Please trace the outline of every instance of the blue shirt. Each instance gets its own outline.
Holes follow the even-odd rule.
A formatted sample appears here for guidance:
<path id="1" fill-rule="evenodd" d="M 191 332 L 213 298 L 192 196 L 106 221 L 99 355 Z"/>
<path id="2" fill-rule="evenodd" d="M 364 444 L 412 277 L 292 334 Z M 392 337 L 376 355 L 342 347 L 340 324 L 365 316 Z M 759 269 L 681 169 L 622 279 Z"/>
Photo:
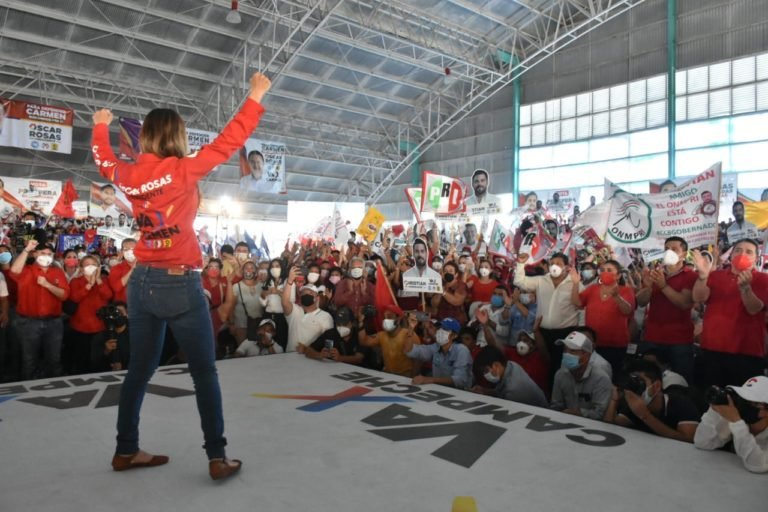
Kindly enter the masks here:
<path id="1" fill-rule="evenodd" d="M 411 351 L 406 354 L 408 357 L 426 362 L 432 361 L 433 377 L 441 378 L 446 377 L 450 377 L 455 387 L 464 389 L 472 386 L 472 359 L 469 350 L 462 344 L 458 342 L 454 342 L 447 353 L 441 350 L 441 346 L 436 343 L 429 345 L 414 345 Z"/>

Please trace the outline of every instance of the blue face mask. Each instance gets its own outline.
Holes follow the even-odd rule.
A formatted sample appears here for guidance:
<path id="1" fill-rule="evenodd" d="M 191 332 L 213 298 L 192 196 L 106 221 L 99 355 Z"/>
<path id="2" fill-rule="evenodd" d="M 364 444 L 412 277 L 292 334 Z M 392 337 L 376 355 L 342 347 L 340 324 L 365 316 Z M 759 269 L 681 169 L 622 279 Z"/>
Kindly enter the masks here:
<path id="1" fill-rule="evenodd" d="M 7 264 L 11 262 L 12 256 L 10 252 L 3 252 L 5 253 L 0 253 L 0 264 Z"/>
<path id="2" fill-rule="evenodd" d="M 562 366 L 569 370 L 573 370 L 577 369 L 580 365 L 580 361 L 578 356 L 571 354 L 567 353 L 563 353 L 562 358 Z"/>
<path id="3" fill-rule="evenodd" d="M 504 302 L 504 300 L 502 296 L 497 295 L 493 295 L 491 298 L 491 304 L 492 306 L 497 308 L 502 306 Z"/>

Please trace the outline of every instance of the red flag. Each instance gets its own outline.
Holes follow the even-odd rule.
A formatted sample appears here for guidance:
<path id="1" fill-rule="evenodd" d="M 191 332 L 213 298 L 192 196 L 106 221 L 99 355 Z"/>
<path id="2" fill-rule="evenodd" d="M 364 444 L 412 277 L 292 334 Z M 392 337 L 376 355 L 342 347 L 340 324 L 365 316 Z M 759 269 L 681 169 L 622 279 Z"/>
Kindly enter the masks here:
<path id="1" fill-rule="evenodd" d="M 385 273 L 380 260 L 377 260 L 376 277 L 376 281 L 374 293 L 374 301 L 377 314 L 376 317 L 376 331 L 382 330 L 382 324 L 384 317 L 384 311 L 389 306 L 393 306 L 399 309 L 397 302 L 390 286 L 389 281 Z"/>
<path id="2" fill-rule="evenodd" d="M 72 183 L 71 179 L 68 179 L 64 186 L 61 194 L 57 202 L 52 210 L 52 214 L 58 215 L 63 218 L 74 218 L 74 212 L 72 206 L 72 202 L 78 199 L 79 196 Z"/>

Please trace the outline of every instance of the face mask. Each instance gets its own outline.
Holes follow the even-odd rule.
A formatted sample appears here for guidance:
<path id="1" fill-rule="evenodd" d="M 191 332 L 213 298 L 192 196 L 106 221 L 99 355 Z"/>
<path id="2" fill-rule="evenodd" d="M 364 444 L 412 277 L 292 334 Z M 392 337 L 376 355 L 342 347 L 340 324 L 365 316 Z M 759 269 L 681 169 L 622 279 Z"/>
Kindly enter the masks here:
<path id="1" fill-rule="evenodd" d="M 10 252 L 3 252 L 5 253 L 0 253 L 0 264 L 7 264 L 11 262 L 12 258 L 12 256 Z"/>
<path id="2" fill-rule="evenodd" d="M 359 279 L 362 277 L 363 273 L 363 269 L 361 268 L 352 268 L 350 271 L 350 276 L 354 279 Z"/>
<path id="3" fill-rule="evenodd" d="M 337 331 L 342 338 L 349 336 L 351 332 L 351 328 L 346 326 L 337 326 Z"/>
<path id="4" fill-rule="evenodd" d="M 646 406 L 650 404 L 655 397 L 657 395 L 650 395 L 649 390 L 647 387 L 643 392 L 642 397 Z"/>
<path id="5" fill-rule="evenodd" d="M 560 277 L 562 275 L 563 269 L 563 268 L 557 265 L 551 265 L 549 271 L 551 277 L 556 278 Z"/>
<path id="6" fill-rule="evenodd" d="M 751 405 L 743 403 L 741 403 L 736 406 L 743 421 L 749 425 L 756 423 L 760 420 L 759 413 L 759 409 Z"/>
<path id="7" fill-rule="evenodd" d="M 516 349 L 519 355 L 524 356 L 530 353 L 530 346 L 526 343 L 521 341 L 516 344 Z"/>
<path id="8" fill-rule="evenodd" d="M 437 271 L 439 271 L 442 269 L 443 265 L 443 263 L 438 261 L 434 261 L 432 264 L 432 268 Z"/>
<path id="9" fill-rule="evenodd" d="M 86 252 L 82 252 L 82 251 L 77 253 L 77 256 L 79 260 L 82 260 L 87 254 Z"/>
<path id="10" fill-rule="evenodd" d="M 573 354 L 563 353 L 562 358 L 562 366 L 567 369 L 572 370 L 579 368 L 580 364 L 579 357 Z"/>
<path id="11" fill-rule="evenodd" d="M 614 285 L 617 281 L 617 275 L 611 272 L 605 271 L 600 273 L 600 280 L 601 284 L 608 286 Z"/>
<path id="12" fill-rule="evenodd" d="M 119 315 L 115 320 L 115 326 L 118 327 L 124 327 L 128 322 L 128 317 L 124 315 Z"/>
<path id="13" fill-rule="evenodd" d="M 36 258 L 36 262 L 42 267 L 46 267 L 50 266 L 53 260 L 53 257 L 49 255 L 40 255 Z"/>
<path id="14" fill-rule="evenodd" d="M 268 273 L 267 269 L 259 269 L 258 272 L 258 276 L 263 278 L 267 278 L 266 277 Z"/>
<path id="15" fill-rule="evenodd" d="M 525 305 L 527 305 L 531 303 L 531 296 L 528 294 L 521 294 L 520 297 L 520 302 Z"/>
<path id="16" fill-rule="evenodd" d="M 214 278 L 215 278 L 219 277 L 220 273 L 220 270 L 217 268 L 209 268 L 207 271 L 208 276 Z"/>
<path id="17" fill-rule="evenodd" d="M 320 274 L 316 272 L 309 272 L 307 276 L 307 281 L 312 284 L 316 283 L 318 280 L 320 276 Z"/>
<path id="18" fill-rule="evenodd" d="M 301 296 L 300 301 L 301 305 L 305 307 L 309 307 L 313 305 L 315 301 L 315 297 L 311 295 L 307 294 Z"/>
<path id="19" fill-rule="evenodd" d="M 673 266 L 680 262 L 679 257 L 676 252 L 668 249 L 664 252 L 663 257 L 663 264 L 667 266 Z"/>
<path id="20" fill-rule="evenodd" d="M 75 259 L 67 259 L 65 260 L 64 261 L 64 266 L 68 268 L 73 268 L 77 266 L 78 265 L 78 261 Z"/>
<path id="21" fill-rule="evenodd" d="M 450 340 L 450 333 L 445 330 L 441 329 L 436 332 L 436 341 L 438 345 L 443 346 L 447 344 Z"/>
<path id="22" fill-rule="evenodd" d="M 394 331 L 396 327 L 396 323 L 394 319 L 384 319 L 382 324 L 385 331 L 390 332 Z"/>
<path id="23" fill-rule="evenodd" d="M 270 269 L 270 275 L 275 279 L 279 279 L 281 275 L 281 269 L 276 267 Z"/>
<path id="24" fill-rule="evenodd" d="M 245 280 L 251 280 L 255 278 L 255 276 L 254 272 L 244 272 L 243 276 Z"/>
<path id="25" fill-rule="evenodd" d="M 328 277 L 329 271 L 326 269 L 321 269 L 320 272 L 320 276 L 322 279 L 326 279 Z"/>
<path id="26" fill-rule="evenodd" d="M 341 276 L 338 275 L 334 275 L 329 278 L 329 282 L 335 285 L 339 283 L 341 279 Z"/>
<path id="27" fill-rule="evenodd" d="M 120 260 L 114 258 L 109 260 L 108 265 L 111 267 L 113 267 L 119 264 L 120 262 Z"/>
<path id="28" fill-rule="evenodd" d="M 459 272 L 464 273 L 466 269 L 466 264 L 459 264 L 458 266 Z"/>
<path id="29" fill-rule="evenodd" d="M 242 262 L 247 260 L 248 258 L 248 254 L 246 253 L 237 253 L 236 256 L 237 260 L 241 261 Z"/>
<path id="30" fill-rule="evenodd" d="M 455 277 L 454 274 L 450 273 L 446 273 L 444 276 L 445 281 L 448 283 L 452 282 L 453 281 Z"/>
<path id="31" fill-rule="evenodd" d="M 595 275 L 595 271 L 590 269 L 586 270 L 581 271 L 581 276 L 584 281 L 589 281 L 593 279 Z"/>
<path id="32" fill-rule="evenodd" d="M 492 373 L 490 369 L 484 374 L 484 376 L 485 380 L 492 384 L 497 384 L 500 380 L 500 378 Z"/>
<path id="33" fill-rule="evenodd" d="M 751 269 L 753 267 L 753 263 L 751 262 L 749 257 L 745 254 L 738 254 L 732 258 L 732 264 L 735 269 L 741 272 Z"/>
<path id="34" fill-rule="evenodd" d="M 480 268 L 479 273 L 481 277 L 488 277 L 490 274 L 490 269 L 483 267 L 484 268 Z"/>
<path id="35" fill-rule="evenodd" d="M 273 337 L 272 333 L 267 331 L 262 334 L 262 340 L 265 342 L 271 342 L 271 341 Z"/>
<path id="36" fill-rule="evenodd" d="M 498 295 L 493 295 L 491 298 L 491 304 L 492 306 L 497 308 L 502 306 L 504 302 L 504 298 Z"/>
<path id="37" fill-rule="evenodd" d="M 25 221 L 25 225 L 26 223 L 28 227 L 33 228 L 35 227 L 35 221 L 33 220 L 29 220 Z"/>

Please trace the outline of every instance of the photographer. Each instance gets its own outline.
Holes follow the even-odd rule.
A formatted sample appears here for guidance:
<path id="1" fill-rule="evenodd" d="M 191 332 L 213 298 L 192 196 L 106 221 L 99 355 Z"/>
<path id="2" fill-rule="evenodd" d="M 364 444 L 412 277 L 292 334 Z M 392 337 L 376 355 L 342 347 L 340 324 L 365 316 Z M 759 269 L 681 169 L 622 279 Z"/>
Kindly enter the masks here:
<path id="1" fill-rule="evenodd" d="M 722 447 L 732 439 L 736 454 L 740 457 L 745 468 L 750 472 L 761 473 L 768 473 L 768 377 L 757 376 L 749 379 L 742 387 L 730 386 L 726 389 L 716 388 L 716 392 L 711 391 L 708 395 L 711 405 L 704 415 L 695 433 L 694 444 L 698 449 L 714 450 Z"/>
<path id="2" fill-rule="evenodd" d="M 98 309 L 97 314 L 107 329 L 93 336 L 91 348 L 91 369 L 95 372 L 117 371 L 127 369 L 129 362 L 130 348 L 126 302 L 116 302 Z"/>
<path id="3" fill-rule="evenodd" d="M 604 421 L 627 427 L 632 427 L 667 438 L 692 443 L 701 416 L 695 405 L 686 395 L 678 393 L 665 393 L 662 388 L 662 374 L 660 368 L 654 363 L 643 360 L 636 360 L 629 363 L 627 380 L 622 389 L 614 387 L 611 401 L 605 414 Z"/>
<path id="4" fill-rule="evenodd" d="M 334 316 L 335 327 L 324 332 L 310 345 L 306 347 L 305 354 L 307 358 L 319 360 L 325 359 L 357 365 L 361 365 L 365 358 L 365 354 L 358 344 L 359 333 L 354 321 L 354 316 L 351 310 L 346 307 L 338 308 Z"/>
<path id="5" fill-rule="evenodd" d="M 101 271 L 98 260 L 95 256 L 86 256 L 81 261 L 82 275 L 73 279 L 70 283 L 70 299 L 77 304 L 77 308 L 69 320 L 69 325 L 72 330 L 72 344 L 65 359 L 68 364 L 70 374 L 79 374 L 88 372 L 89 368 L 92 339 L 94 335 L 104 330 L 105 326 L 98 314 L 99 309 L 107 305 L 112 296 L 112 291 L 105 278 L 102 278 Z"/>
<path id="6" fill-rule="evenodd" d="M 234 353 L 234 357 L 244 357 L 259 356 L 277 354 L 282 354 L 283 350 L 281 346 L 275 342 L 274 338 L 276 331 L 276 325 L 274 321 L 266 317 L 260 321 L 253 339 L 245 339 L 238 347 Z"/>

